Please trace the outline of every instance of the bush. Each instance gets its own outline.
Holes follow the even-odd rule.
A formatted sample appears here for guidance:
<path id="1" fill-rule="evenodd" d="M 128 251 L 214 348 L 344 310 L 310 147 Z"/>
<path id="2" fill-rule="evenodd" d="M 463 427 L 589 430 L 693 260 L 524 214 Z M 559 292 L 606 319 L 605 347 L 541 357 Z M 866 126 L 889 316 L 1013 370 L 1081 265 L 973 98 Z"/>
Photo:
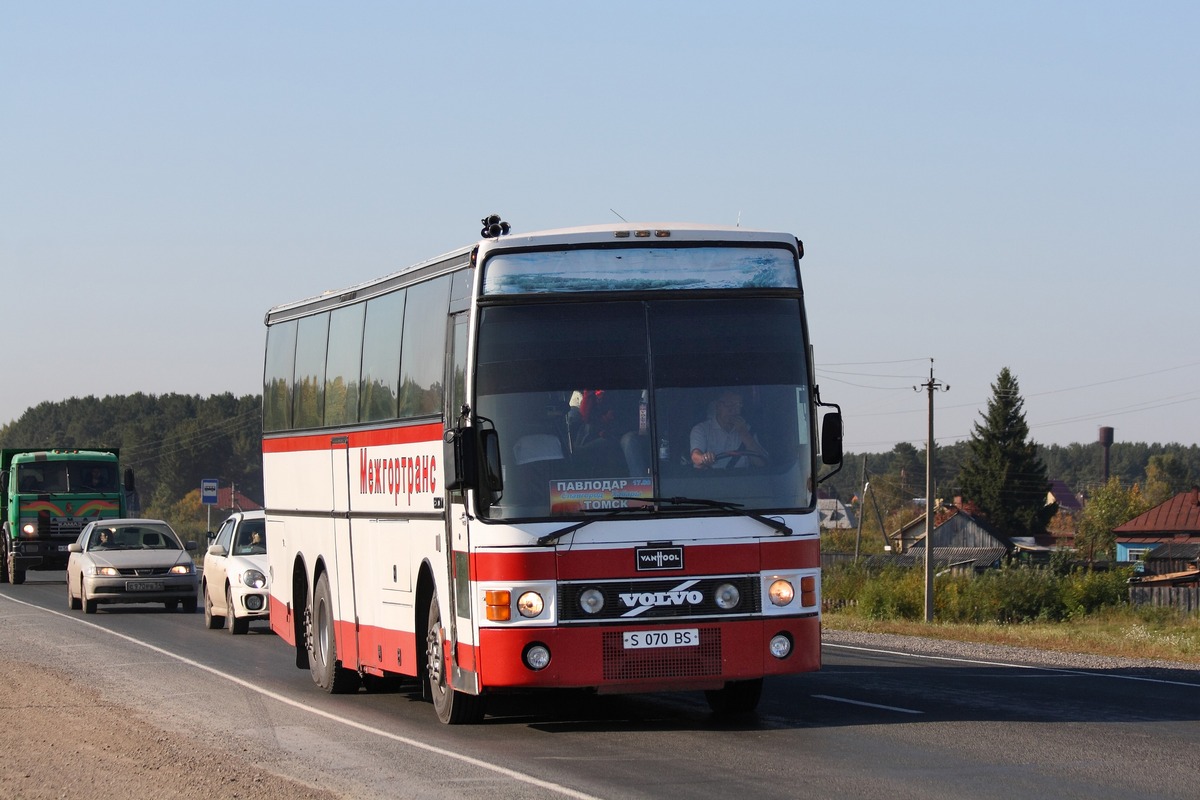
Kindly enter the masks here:
<path id="1" fill-rule="evenodd" d="M 1104 609 L 1127 605 L 1127 586 L 1128 570 L 1067 572 L 1061 569 L 1019 566 L 989 571 L 979 575 L 944 575 L 934 578 L 935 617 L 941 621 L 974 624 L 994 623 L 1003 624 L 1039 621 L 1057 621 L 1095 613 Z M 828 608 L 846 608 L 849 613 L 877 620 L 919 620 L 924 618 L 924 571 L 916 568 L 887 567 L 881 570 L 870 570 L 862 564 L 847 564 L 828 570 L 824 575 L 823 590 Z"/>

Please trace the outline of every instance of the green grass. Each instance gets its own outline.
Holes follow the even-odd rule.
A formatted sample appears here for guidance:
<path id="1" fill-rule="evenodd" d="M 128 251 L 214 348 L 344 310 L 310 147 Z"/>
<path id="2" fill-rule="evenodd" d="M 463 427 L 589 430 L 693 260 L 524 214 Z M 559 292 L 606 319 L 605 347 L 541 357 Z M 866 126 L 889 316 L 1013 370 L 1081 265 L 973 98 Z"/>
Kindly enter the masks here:
<path id="1" fill-rule="evenodd" d="M 1081 617 L 1055 622 L 1033 621 L 1007 624 L 989 623 L 931 623 L 899 619 L 873 619 L 850 613 L 825 612 L 822 623 L 826 629 L 919 636 L 949 640 L 999 644 L 1095 655 L 1168 660 L 1200 665 L 1200 617 L 1180 615 L 1169 608 L 1108 608 Z"/>

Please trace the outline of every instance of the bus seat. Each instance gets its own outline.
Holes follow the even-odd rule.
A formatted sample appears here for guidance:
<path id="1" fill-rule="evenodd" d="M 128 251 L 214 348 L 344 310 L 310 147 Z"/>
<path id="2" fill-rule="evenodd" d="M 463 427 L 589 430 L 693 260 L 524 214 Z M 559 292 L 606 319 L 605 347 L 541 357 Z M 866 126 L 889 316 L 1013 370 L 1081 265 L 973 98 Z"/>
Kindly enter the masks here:
<path id="1" fill-rule="evenodd" d="M 560 460 L 564 458 L 564 454 L 561 441 L 556 435 L 545 433 L 536 433 L 522 436 L 517 439 L 513 447 L 515 465 L 523 465 L 539 461 Z"/>

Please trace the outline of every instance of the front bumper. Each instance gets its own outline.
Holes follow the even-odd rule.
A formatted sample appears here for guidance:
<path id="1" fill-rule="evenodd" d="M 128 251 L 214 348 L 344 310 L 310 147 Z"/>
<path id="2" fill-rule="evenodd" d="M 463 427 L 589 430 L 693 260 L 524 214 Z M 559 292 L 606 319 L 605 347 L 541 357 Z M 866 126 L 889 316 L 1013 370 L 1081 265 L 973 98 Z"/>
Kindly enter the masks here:
<path id="1" fill-rule="evenodd" d="M 256 589 L 242 586 L 230 586 L 231 598 L 233 608 L 228 610 L 233 616 L 239 619 L 267 619 L 269 615 L 269 588 Z"/>
<path id="2" fill-rule="evenodd" d="M 194 573 L 190 575 L 155 576 L 147 578 L 95 576 L 84 576 L 83 580 L 87 598 L 98 603 L 152 603 L 180 600 L 195 599 L 198 595 L 198 576 Z"/>

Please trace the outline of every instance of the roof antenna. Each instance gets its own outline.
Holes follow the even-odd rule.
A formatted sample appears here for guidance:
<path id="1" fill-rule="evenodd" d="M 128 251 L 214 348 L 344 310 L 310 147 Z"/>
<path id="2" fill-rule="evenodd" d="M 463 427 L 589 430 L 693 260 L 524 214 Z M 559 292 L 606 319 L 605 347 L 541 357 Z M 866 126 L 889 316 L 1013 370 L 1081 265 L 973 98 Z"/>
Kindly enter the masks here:
<path id="1" fill-rule="evenodd" d="M 616 216 L 623 222 L 627 222 L 627 220 L 617 212 L 613 209 L 610 206 L 610 211 Z"/>
<path id="2" fill-rule="evenodd" d="M 735 226 L 736 227 L 740 228 L 740 226 L 741 210 L 740 209 L 737 215 L 737 220 Z"/>

